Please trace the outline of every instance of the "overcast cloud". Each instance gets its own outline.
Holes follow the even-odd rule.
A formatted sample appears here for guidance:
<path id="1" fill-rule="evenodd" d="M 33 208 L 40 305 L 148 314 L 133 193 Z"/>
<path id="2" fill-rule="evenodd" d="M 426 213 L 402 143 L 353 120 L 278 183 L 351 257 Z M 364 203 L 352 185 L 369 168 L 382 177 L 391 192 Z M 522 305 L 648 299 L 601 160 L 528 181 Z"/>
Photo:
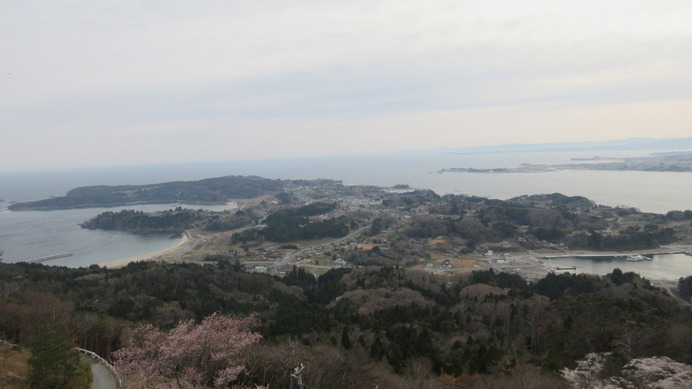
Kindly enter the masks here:
<path id="1" fill-rule="evenodd" d="M 692 135 L 692 2 L 685 0 L 590 1 L 312 1 L 8 1 L 0 2 L 0 170 L 369 153 L 510 143 L 600 140 L 634 137 L 683 137 Z"/>

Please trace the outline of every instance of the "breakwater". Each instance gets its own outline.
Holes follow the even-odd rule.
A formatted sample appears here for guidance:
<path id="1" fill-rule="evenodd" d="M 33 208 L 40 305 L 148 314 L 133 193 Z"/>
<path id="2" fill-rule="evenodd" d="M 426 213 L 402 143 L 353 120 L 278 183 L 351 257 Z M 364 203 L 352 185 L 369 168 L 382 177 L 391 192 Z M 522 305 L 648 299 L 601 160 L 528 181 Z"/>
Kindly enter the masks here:
<path id="1" fill-rule="evenodd" d="M 60 253 L 58 254 L 57 254 L 41 257 L 36 258 L 24 261 L 24 262 L 33 263 L 40 263 L 51 260 L 61 258 L 68 257 L 73 255 L 73 253 Z"/>

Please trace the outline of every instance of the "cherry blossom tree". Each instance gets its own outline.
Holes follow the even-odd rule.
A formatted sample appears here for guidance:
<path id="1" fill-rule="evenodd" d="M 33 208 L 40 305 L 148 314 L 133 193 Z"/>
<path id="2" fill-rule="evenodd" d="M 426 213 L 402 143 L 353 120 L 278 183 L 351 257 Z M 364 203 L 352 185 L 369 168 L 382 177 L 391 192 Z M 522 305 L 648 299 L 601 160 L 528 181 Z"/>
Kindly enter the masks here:
<path id="1" fill-rule="evenodd" d="M 229 387 L 245 369 L 245 361 L 243 357 L 243 351 L 260 340 L 262 336 L 252 330 L 259 322 L 255 315 L 243 318 L 232 317 L 215 313 L 205 318 L 201 323 L 197 324 L 192 320 L 182 321 L 166 334 L 150 324 L 142 324 L 134 330 L 125 346 L 114 353 L 115 367 L 122 374 L 129 377 L 139 385 L 149 388 L 172 388 Z"/>

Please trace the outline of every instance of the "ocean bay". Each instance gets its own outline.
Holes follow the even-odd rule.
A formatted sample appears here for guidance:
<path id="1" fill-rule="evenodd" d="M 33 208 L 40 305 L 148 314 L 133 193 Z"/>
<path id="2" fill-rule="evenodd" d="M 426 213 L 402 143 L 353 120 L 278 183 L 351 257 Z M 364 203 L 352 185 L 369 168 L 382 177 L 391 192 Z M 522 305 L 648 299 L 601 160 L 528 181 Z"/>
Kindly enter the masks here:
<path id="1" fill-rule="evenodd" d="M 383 156 L 339 157 L 227 162 L 149 166 L 0 174 L 0 198 L 7 201 L 0 203 L 0 248 L 5 250 L 4 261 L 14 262 L 63 253 L 72 253 L 72 256 L 51 260 L 44 264 L 76 267 L 128 258 L 168 248 L 178 243 L 178 238 L 167 235 L 138 235 L 115 231 L 93 231 L 82 229 L 78 224 L 106 210 L 134 209 L 148 211 L 169 209 L 177 204 L 150 205 L 130 207 L 80 209 L 53 211 L 8 211 L 9 201 L 26 201 L 62 195 L 73 187 L 94 185 L 144 184 L 180 180 L 191 180 L 228 175 L 252 175 L 280 179 L 304 179 L 327 178 L 340 180 L 347 185 L 389 186 L 407 184 L 414 188 L 430 189 L 441 195 L 450 193 L 505 199 L 526 194 L 558 192 L 569 196 L 582 195 L 602 205 L 634 207 L 646 212 L 664 213 L 670 210 L 692 209 L 692 173 L 566 170 L 555 172 L 502 174 L 482 173 L 438 173 L 443 169 L 453 167 L 493 168 L 519 165 L 523 163 L 563 163 L 571 158 L 594 155 L 582 153 L 515 153 L 479 154 L 412 153 Z"/>
<path id="2" fill-rule="evenodd" d="M 625 255 L 595 256 L 577 256 L 553 257 L 544 259 L 544 263 L 552 267 L 559 267 L 563 268 L 576 267 L 575 273 L 582 273 L 602 275 L 612 273 L 613 269 L 617 268 L 625 272 L 634 272 L 652 279 L 665 279 L 675 281 L 682 277 L 692 274 L 692 256 L 681 253 L 665 253 L 663 254 L 650 254 L 646 256 L 651 260 L 633 261 L 627 260 Z"/>
<path id="3" fill-rule="evenodd" d="M 81 267 L 123 259 L 169 248 L 179 241 L 181 237 L 168 234 L 135 234 L 119 231 L 90 230 L 81 228 L 79 224 L 103 212 L 125 209 L 132 209 L 146 212 L 170 209 L 179 205 L 190 208 L 202 208 L 216 210 L 227 209 L 226 205 L 211 206 L 207 205 L 161 204 L 108 208 L 92 208 L 48 211 L 8 211 L 5 203 L 0 203 L 0 247 L 5 251 L 3 257 L 9 263 L 23 261 L 60 254 L 71 254 L 71 255 L 42 262 L 47 265 Z"/>

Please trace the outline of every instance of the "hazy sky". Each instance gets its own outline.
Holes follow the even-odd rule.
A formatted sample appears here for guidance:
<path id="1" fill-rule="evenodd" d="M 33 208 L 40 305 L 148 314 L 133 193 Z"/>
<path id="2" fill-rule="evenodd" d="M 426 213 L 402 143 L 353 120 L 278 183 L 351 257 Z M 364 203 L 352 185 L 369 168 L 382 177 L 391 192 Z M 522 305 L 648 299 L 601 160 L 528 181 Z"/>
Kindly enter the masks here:
<path id="1" fill-rule="evenodd" d="M 495 144 L 619 139 L 630 137 L 692 137 L 692 0 L 405 1 L 355 1 L 351 0 L 279 1 L 252 0 L 158 1 L 124 0 L 64 1 L 2 0 L 0 10 L 0 170 L 368 153 Z"/>

